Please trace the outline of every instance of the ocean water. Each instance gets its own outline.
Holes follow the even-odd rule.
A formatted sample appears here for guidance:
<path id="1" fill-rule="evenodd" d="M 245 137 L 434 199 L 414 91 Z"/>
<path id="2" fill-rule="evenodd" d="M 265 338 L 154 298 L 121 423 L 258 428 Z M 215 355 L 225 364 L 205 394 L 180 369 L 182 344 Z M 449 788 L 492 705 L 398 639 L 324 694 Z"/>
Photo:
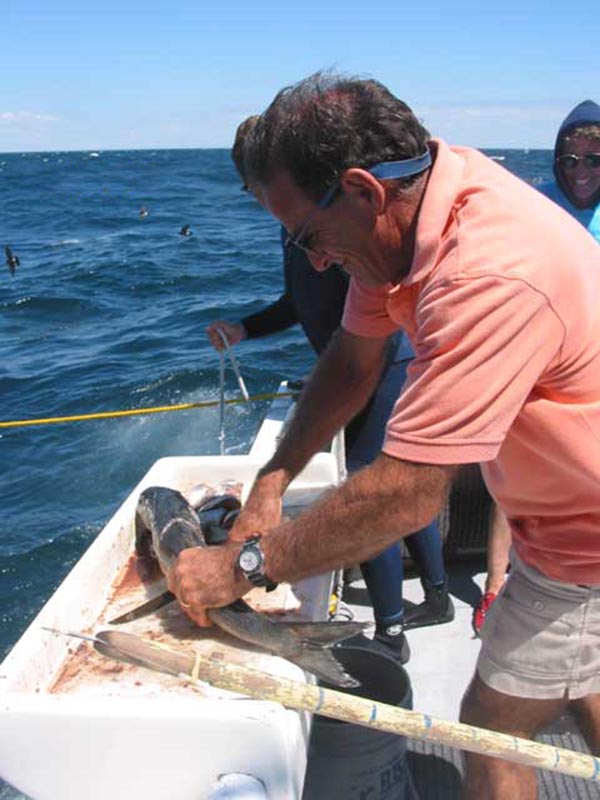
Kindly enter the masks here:
<path id="1" fill-rule="evenodd" d="M 205 326 L 217 318 L 236 320 L 278 298 L 282 285 L 278 225 L 241 189 L 227 150 L 126 151 L 0 154 L 0 246 L 9 245 L 21 260 L 14 276 L 0 262 L 1 421 L 62 416 L 218 399 L 219 359 L 204 335 Z M 130 491 L 157 458 L 164 456 L 219 453 L 219 410 L 211 408 L 127 418 L 0 429 L 0 657 L 4 656 Z M 276 336 L 241 344 L 236 351 L 250 394 L 274 391 L 281 379 L 305 376 L 314 359 L 298 328 Z M 246 452 L 268 404 L 263 401 L 226 408 L 226 452 Z M 486 152 L 532 185 L 550 178 L 551 152 L 537 150 L 495 150 Z M 21 796 L 0 781 L 0 800 Z M 234 376 L 227 371 L 227 396 L 238 394 Z M 184 224 L 191 226 L 192 237 L 178 234 Z"/>

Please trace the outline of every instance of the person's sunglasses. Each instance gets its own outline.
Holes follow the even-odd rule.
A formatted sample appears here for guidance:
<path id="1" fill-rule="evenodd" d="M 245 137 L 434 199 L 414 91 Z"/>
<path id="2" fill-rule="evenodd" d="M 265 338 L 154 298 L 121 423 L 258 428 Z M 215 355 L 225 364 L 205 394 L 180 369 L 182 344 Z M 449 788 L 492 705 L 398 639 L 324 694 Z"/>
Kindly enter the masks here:
<path id="1" fill-rule="evenodd" d="M 337 196 L 340 185 L 337 180 L 325 193 L 318 202 L 315 208 L 300 227 L 296 235 L 288 234 L 285 241 L 285 247 L 293 246 L 301 250 L 310 256 L 317 258 L 320 254 L 308 245 L 309 238 L 305 234 L 316 212 L 327 208 L 331 206 Z"/>
<path id="2" fill-rule="evenodd" d="M 565 170 L 570 171 L 575 170 L 580 160 L 584 166 L 590 169 L 596 169 L 600 168 L 600 153 L 589 153 L 582 156 L 574 154 L 564 154 L 557 157 L 557 163 Z"/>
<path id="3" fill-rule="evenodd" d="M 382 162 L 366 170 L 375 177 L 381 180 L 398 179 L 412 176 L 421 173 L 431 166 L 431 154 L 427 149 L 422 155 L 412 158 L 398 161 Z M 306 232 L 314 216 L 318 211 L 329 208 L 339 195 L 340 185 L 339 179 L 330 186 L 318 202 L 316 206 L 300 227 L 296 234 L 288 234 L 285 240 L 285 247 L 293 246 L 303 251 L 309 256 L 319 259 L 320 253 L 310 246 L 310 236 L 306 236 Z"/>

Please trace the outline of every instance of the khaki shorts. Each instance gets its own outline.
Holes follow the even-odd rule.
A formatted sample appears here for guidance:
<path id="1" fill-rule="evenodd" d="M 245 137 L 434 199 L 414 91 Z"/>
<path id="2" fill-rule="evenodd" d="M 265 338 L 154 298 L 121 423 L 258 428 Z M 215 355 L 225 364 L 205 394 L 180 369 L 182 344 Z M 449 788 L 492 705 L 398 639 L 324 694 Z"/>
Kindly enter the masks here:
<path id="1" fill-rule="evenodd" d="M 521 561 L 512 551 L 511 556 L 511 571 L 504 587 L 488 613 L 482 632 L 482 646 L 476 669 L 483 682 L 495 690 L 514 696 L 537 699 L 576 698 L 600 692 L 600 585 L 583 587 L 550 579 Z"/>

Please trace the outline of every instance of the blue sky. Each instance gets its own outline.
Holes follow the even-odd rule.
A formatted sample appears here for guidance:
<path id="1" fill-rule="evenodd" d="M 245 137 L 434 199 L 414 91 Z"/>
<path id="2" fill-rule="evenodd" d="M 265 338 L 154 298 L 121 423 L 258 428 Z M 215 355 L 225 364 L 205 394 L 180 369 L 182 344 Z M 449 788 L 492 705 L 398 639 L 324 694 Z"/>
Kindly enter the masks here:
<path id="1" fill-rule="evenodd" d="M 600 102 L 600 54 L 597 5 L 585 0 L 572 7 L 558 3 L 506 0 L 502 3 L 454 1 L 353 3 L 349 0 L 293 3 L 186 0 L 121 0 L 0 0 L 2 43 L 0 50 L 0 152 L 35 150 L 178 147 L 229 147 L 238 123 L 248 115 L 263 110 L 278 89 L 322 68 L 377 78 L 411 106 L 432 133 L 455 143 L 484 147 L 551 147 L 560 121 L 577 102 L 588 97 Z"/>

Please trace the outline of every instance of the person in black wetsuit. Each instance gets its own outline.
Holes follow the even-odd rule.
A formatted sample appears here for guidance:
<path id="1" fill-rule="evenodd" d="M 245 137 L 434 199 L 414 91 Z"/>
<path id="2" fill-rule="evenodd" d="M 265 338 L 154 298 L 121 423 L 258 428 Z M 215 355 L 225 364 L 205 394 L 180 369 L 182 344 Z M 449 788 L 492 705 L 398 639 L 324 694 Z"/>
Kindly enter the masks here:
<path id="1" fill-rule="evenodd" d="M 399 547 L 394 544 L 377 557 L 360 565 L 373 607 L 375 622 L 375 642 L 393 653 L 403 664 L 408 661 L 410 653 L 404 633 L 406 629 L 452 621 L 454 610 L 448 591 L 446 571 L 443 562 L 441 538 L 436 521 L 404 539 L 412 559 L 418 568 L 425 594 L 425 601 L 418 606 L 402 601 L 403 563 Z M 207 334 L 213 346 L 219 351 L 224 346 L 218 328 L 225 334 L 230 345 L 280 332 L 300 323 L 315 353 L 320 355 L 339 326 L 342 317 L 349 278 L 340 267 L 335 266 L 323 272 L 316 271 L 302 251 L 286 245 L 287 233 L 283 228 L 281 233 L 284 271 L 284 293 L 275 301 L 260 311 L 237 322 L 217 320 L 207 327 Z M 371 462 L 381 450 L 387 420 L 406 377 L 406 370 L 414 355 L 405 334 L 399 333 L 393 338 L 385 367 L 376 391 L 364 410 L 352 420 L 345 431 L 347 471 L 352 472 Z M 243 181 L 243 140 L 255 118 L 251 117 L 238 127 L 232 155 L 236 167 Z"/>

